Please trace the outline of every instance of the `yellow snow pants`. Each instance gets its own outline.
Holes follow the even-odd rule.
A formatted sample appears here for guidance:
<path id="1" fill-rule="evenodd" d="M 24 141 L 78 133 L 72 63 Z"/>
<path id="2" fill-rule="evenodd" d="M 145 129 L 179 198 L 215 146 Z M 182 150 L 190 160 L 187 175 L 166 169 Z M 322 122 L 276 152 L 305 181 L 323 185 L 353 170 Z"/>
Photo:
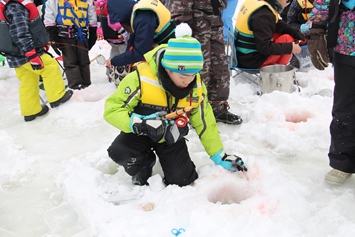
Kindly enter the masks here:
<path id="1" fill-rule="evenodd" d="M 65 85 L 63 80 L 61 71 L 57 61 L 46 53 L 40 56 L 44 66 L 44 68 L 40 70 L 33 70 L 31 66 L 30 62 L 28 62 L 19 67 L 15 68 L 16 75 L 20 82 L 19 92 L 20 106 L 22 116 L 30 116 L 38 113 L 43 109 L 40 103 L 39 86 L 39 82 L 40 76 L 42 77 L 45 90 L 47 98 L 49 103 L 54 102 L 58 100 L 64 96 L 65 92 Z"/>

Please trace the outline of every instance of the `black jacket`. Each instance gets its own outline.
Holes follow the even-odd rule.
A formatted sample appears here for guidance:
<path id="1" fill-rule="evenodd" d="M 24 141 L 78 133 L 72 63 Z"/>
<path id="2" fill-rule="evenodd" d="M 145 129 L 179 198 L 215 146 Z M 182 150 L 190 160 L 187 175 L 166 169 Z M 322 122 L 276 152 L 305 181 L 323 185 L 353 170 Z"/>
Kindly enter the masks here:
<path id="1" fill-rule="evenodd" d="M 292 51 L 292 43 L 273 43 L 271 40 L 275 32 L 281 33 L 297 33 L 292 31 L 296 31 L 298 30 L 288 26 L 285 22 L 280 20 L 276 25 L 275 20 L 275 16 L 268 7 L 262 7 L 250 16 L 249 27 L 253 32 L 255 39 L 255 44 L 258 51 L 253 53 L 247 54 L 243 54 L 238 52 L 238 67 L 249 68 L 259 68 L 267 58 L 271 55 L 275 55 L 290 54 Z"/>

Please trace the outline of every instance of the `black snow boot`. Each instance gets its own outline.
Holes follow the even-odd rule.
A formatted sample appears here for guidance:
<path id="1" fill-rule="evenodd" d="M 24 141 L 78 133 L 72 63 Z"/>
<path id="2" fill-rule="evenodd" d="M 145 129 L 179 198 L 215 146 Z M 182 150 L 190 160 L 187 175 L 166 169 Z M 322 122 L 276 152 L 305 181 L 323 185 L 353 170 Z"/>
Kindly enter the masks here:
<path id="1" fill-rule="evenodd" d="M 148 179 L 152 174 L 153 166 L 155 165 L 156 161 L 156 157 L 154 152 L 153 151 L 149 151 L 147 155 L 147 157 L 145 165 L 143 167 L 136 175 L 132 176 L 132 182 L 134 185 L 138 185 L 142 186 L 145 185 L 149 185 L 147 181 Z"/>
<path id="2" fill-rule="evenodd" d="M 50 104 L 52 108 L 58 107 L 60 105 L 66 102 L 72 97 L 73 93 L 73 91 L 71 90 L 67 90 L 63 96 L 63 97 L 58 100 L 54 102 L 51 102 Z"/>
<path id="3" fill-rule="evenodd" d="M 222 122 L 227 124 L 236 125 L 241 124 L 243 121 L 241 117 L 230 112 L 229 113 L 230 106 L 229 108 L 228 102 L 224 102 L 222 108 L 218 109 L 214 109 L 214 113 L 216 121 L 217 122 Z"/>
<path id="4" fill-rule="evenodd" d="M 43 104 L 42 109 L 39 113 L 32 115 L 28 116 L 24 116 L 24 120 L 27 122 L 32 121 L 35 119 L 36 119 L 36 117 L 45 115 L 49 110 L 48 106 L 44 105 Z"/>

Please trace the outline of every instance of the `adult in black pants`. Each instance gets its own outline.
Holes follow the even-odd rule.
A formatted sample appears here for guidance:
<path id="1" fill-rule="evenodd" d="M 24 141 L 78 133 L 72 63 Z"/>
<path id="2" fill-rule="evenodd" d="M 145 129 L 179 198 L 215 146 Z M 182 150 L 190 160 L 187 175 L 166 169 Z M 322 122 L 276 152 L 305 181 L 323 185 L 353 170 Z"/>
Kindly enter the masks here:
<path id="1" fill-rule="evenodd" d="M 352 26 L 355 18 L 355 13 L 352 9 L 349 2 L 342 1 L 339 6 L 337 1 L 315 0 L 310 20 L 313 23 L 309 33 L 308 47 L 313 65 L 319 70 L 323 70 L 328 66 L 330 59 L 329 55 L 334 57 L 332 62 L 334 66 L 334 98 L 332 112 L 332 120 L 330 126 L 331 142 L 328 155 L 329 159 L 329 164 L 333 169 L 326 174 L 325 181 L 331 184 L 343 184 L 355 171 L 355 86 L 355 43 L 353 40 L 354 30 Z M 338 20 L 333 23 L 329 20 L 340 11 Z M 329 34 L 326 41 L 325 33 Z M 334 53 L 328 53 L 329 48 L 329 52 L 334 50 Z"/>

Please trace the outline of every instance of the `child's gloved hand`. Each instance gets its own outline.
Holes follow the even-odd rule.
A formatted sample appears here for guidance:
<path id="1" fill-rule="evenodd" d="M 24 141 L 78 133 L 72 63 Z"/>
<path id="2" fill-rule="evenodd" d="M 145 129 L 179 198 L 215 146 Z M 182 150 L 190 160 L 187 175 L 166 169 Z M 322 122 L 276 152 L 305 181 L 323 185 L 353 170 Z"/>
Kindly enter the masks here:
<path id="1" fill-rule="evenodd" d="M 307 34 L 308 33 L 310 29 L 309 24 L 303 24 L 300 26 L 300 30 L 303 34 Z"/>
<path id="2" fill-rule="evenodd" d="M 238 171 L 247 171 L 247 167 L 244 165 L 244 161 L 239 157 L 235 155 L 228 155 L 222 150 L 218 152 L 215 155 L 211 156 L 211 158 L 214 162 L 217 165 L 221 165 L 223 168 L 233 172 Z"/>
<path id="3" fill-rule="evenodd" d="M 39 55 L 38 57 L 36 50 L 34 49 L 31 50 L 25 53 L 25 55 L 29 60 L 30 63 L 33 70 L 40 70 L 44 68 L 43 62 L 42 61 L 40 57 Z"/>
<path id="4" fill-rule="evenodd" d="M 148 115 L 142 115 L 134 113 L 131 115 L 130 124 L 131 131 L 136 134 L 150 137 L 154 142 L 158 142 L 159 141 L 163 138 L 166 131 L 166 129 L 167 125 L 168 125 L 166 120 L 162 120 L 163 116 L 167 113 L 165 111 L 161 111 Z"/>

